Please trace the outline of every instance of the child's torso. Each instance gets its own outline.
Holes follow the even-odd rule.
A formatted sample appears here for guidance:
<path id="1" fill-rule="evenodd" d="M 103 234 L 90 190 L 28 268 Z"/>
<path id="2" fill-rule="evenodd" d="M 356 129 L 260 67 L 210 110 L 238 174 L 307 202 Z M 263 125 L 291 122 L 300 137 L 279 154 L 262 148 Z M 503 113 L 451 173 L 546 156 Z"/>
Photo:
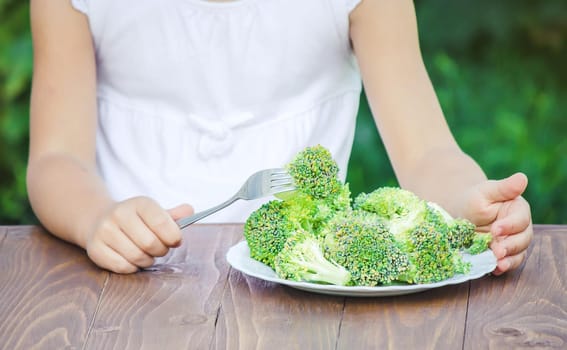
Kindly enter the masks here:
<path id="1" fill-rule="evenodd" d="M 345 3 L 358 0 L 242 0 L 220 3 L 197 0 L 73 0 L 74 5 L 87 14 L 94 41 L 97 63 L 99 106 L 99 129 L 97 137 L 97 151 L 100 170 L 115 198 L 122 199 L 136 195 L 150 195 L 166 207 L 189 201 L 199 210 L 218 203 L 230 196 L 251 173 L 262 168 L 281 166 L 303 147 L 317 143 L 323 144 L 335 155 L 344 175 L 350 152 L 361 84 L 356 62 L 348 38 L 348 9 Z M 249 211 L 237 207 L 220 212 L 212 221 L 241 221 Z"/>

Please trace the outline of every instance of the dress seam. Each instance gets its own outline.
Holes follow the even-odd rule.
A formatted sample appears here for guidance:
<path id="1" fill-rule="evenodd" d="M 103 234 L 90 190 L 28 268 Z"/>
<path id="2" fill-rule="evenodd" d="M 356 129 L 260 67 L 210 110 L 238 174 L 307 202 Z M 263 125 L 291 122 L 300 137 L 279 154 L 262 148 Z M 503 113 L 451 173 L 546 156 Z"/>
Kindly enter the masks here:
<path id="1" fill-rule="evenodd" d="M 349 88 L 321 98 L 301 109 L 296 111 L 279 113 L 266 120 L 254 120 L 249 123 L 243 124 L 234 128 L 234 130 L 246 129 L 251 130 L 268 126 L 273 124 L 280 123 L 297 118 L 299 116 L 309 113 L 319 106 L 329 103 L 332 100 L 342 98 L 349 94 L 354 93 L 360 94 L 362 89 L 357 87 L 355 88 Z M 164 121 L 176 123 L 178 125 L 190 125 L 186 119 L 175 117 L 162 113 L 155 109 L 152 111 L 148 111 L 133 105 L 126 103 L 118 102 L 114 99 L 104 94 L 99 94 L 97 98 L 111 105 L 126 109 L 131 112 L 137 113 L 144 118 L 159 122 Z M 151 118 L 151 116 L 159 116 L 159 118 Z M 187 113 L 183 113 L 183 115 L 190 113 L 188 111 Z"/>

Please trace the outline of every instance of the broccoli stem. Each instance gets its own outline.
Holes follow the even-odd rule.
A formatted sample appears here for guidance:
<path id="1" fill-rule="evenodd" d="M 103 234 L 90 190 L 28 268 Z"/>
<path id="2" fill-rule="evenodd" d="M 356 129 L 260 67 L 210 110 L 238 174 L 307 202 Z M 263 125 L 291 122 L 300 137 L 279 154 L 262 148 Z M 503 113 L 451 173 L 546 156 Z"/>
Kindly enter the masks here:
<path id="1" fill-rule="evenodd" d="M 322 259 L 315 262 L 304 262 L 303 265 L 307 270 L 303 276 L 306 281 L 311 282 L 324 283 L 336 285 L 346 285 L 350 280 L 350 273 L 346 269 L 327 260 L 322 257 Z"/>

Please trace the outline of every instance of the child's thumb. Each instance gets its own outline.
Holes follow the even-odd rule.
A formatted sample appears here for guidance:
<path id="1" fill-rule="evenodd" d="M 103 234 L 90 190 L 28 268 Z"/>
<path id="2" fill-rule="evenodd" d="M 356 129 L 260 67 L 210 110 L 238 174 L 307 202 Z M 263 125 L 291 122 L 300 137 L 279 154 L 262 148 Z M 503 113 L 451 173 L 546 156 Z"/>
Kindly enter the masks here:
<path id="1" fill-rule="evenodd" d="M 182 204 L 167 210 L 167 211 L 171 217 L 175 220 L 188 216 L 193 215 L 194 211 L 193 207 L 191 205 L 187 204 Z"/>
<path id="2" fill-rule="evenodd" d="M 504 179 L 498 180 L 492 180 L 487 182 L 481 187 L 481 191 L 490 202 L 501 202 L 511 200 L 521 195 L 525 190 L 528 183 L 528 179 L 526 175 L 522 173 L 516 173 Z"/>

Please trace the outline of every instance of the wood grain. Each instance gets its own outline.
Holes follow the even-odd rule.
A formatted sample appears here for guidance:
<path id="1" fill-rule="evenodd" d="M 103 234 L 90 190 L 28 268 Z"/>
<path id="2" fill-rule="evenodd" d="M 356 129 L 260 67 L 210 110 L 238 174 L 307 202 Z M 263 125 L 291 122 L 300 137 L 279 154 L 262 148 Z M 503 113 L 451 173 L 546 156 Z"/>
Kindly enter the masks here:
<path id="1" fill-rule="evenodd" d="M 83 251 L 54 237 L 37 227 L 21 227 L 9 228 L 0 249 L 0 349 L 48 349 L 81 348 L 86 338 L 88 328 L 95 312 L 97 302 L 105 280 L 108 274 L 95 267 L 88 259 Z"/>
<path id="2" fill-rule="evenodd" d="M 414 294 L 400 296 L 379 298 L 347 298 L 337 349 L 460 349 L 462 345 L 467 306 L 468 288 L 468 283 L 444 287 Z"/>
<path id="3" fill-rule="evenodd" d="M 0 249 L 1 249 L 3 242 L 7 233 L 7 227 L 5 226 L 0 226 Z"/>
<path id="4" fill-rule="evenodd" d="M 534 240 L 529 250 L 527 260 L 522 269 L 479 283 L 472 283 L 466 334 L 465 349 L 545 349 L 567 349 L 567 265 L 565 256 L 567 252 L 567 234 L 565 227 L 549 226 L 536 226 Z"/>
<path id="5" fill-rule="evenodd" d="M 229 268 L 225 258 L 225 253 L 231 245 L 235 244 L 242 232 L 242 226 L 226 225 L 194 225 L 186 229 L 182 246 L 174 250 L 151 270 L 131 275 L 122 275 L 112 274 L 105 289 L 92 330 L 87 342 L 87 349 L 201 349 L 209 347 L 213 336 L 222 294 L 226 284 Z"/>
<path id="6" fill-rule="evenodd" d="M 344 298 L 317 294 L 301 291 L 244 275 L 234 269 L 229 276 L 229 288 L 226 289 L 218 321 L 213 349 L 334 349 L 339 330 L 344 304 Z"/>
<path id="7" fill-rule="evenodd" d="M 229 268 L 225 258 L 227 249 L 242 238 L 242 225 L 193 225 L 186 230 L 184 243 L 150 270 L 130 275 L 111 274 L 95 267 L 82 250 L 53 237 L 40 228 L 28 226 L 0 227 L 0 349 L 271 349 L 526 349 L 567 349 L 567 226 L 535 226 L 536 235 L 523 268 L 498 277 L 487 276 L 478 280 L 404 296 L 381 298 L 344 298 L 306 292 L 252 278 Z"/>

